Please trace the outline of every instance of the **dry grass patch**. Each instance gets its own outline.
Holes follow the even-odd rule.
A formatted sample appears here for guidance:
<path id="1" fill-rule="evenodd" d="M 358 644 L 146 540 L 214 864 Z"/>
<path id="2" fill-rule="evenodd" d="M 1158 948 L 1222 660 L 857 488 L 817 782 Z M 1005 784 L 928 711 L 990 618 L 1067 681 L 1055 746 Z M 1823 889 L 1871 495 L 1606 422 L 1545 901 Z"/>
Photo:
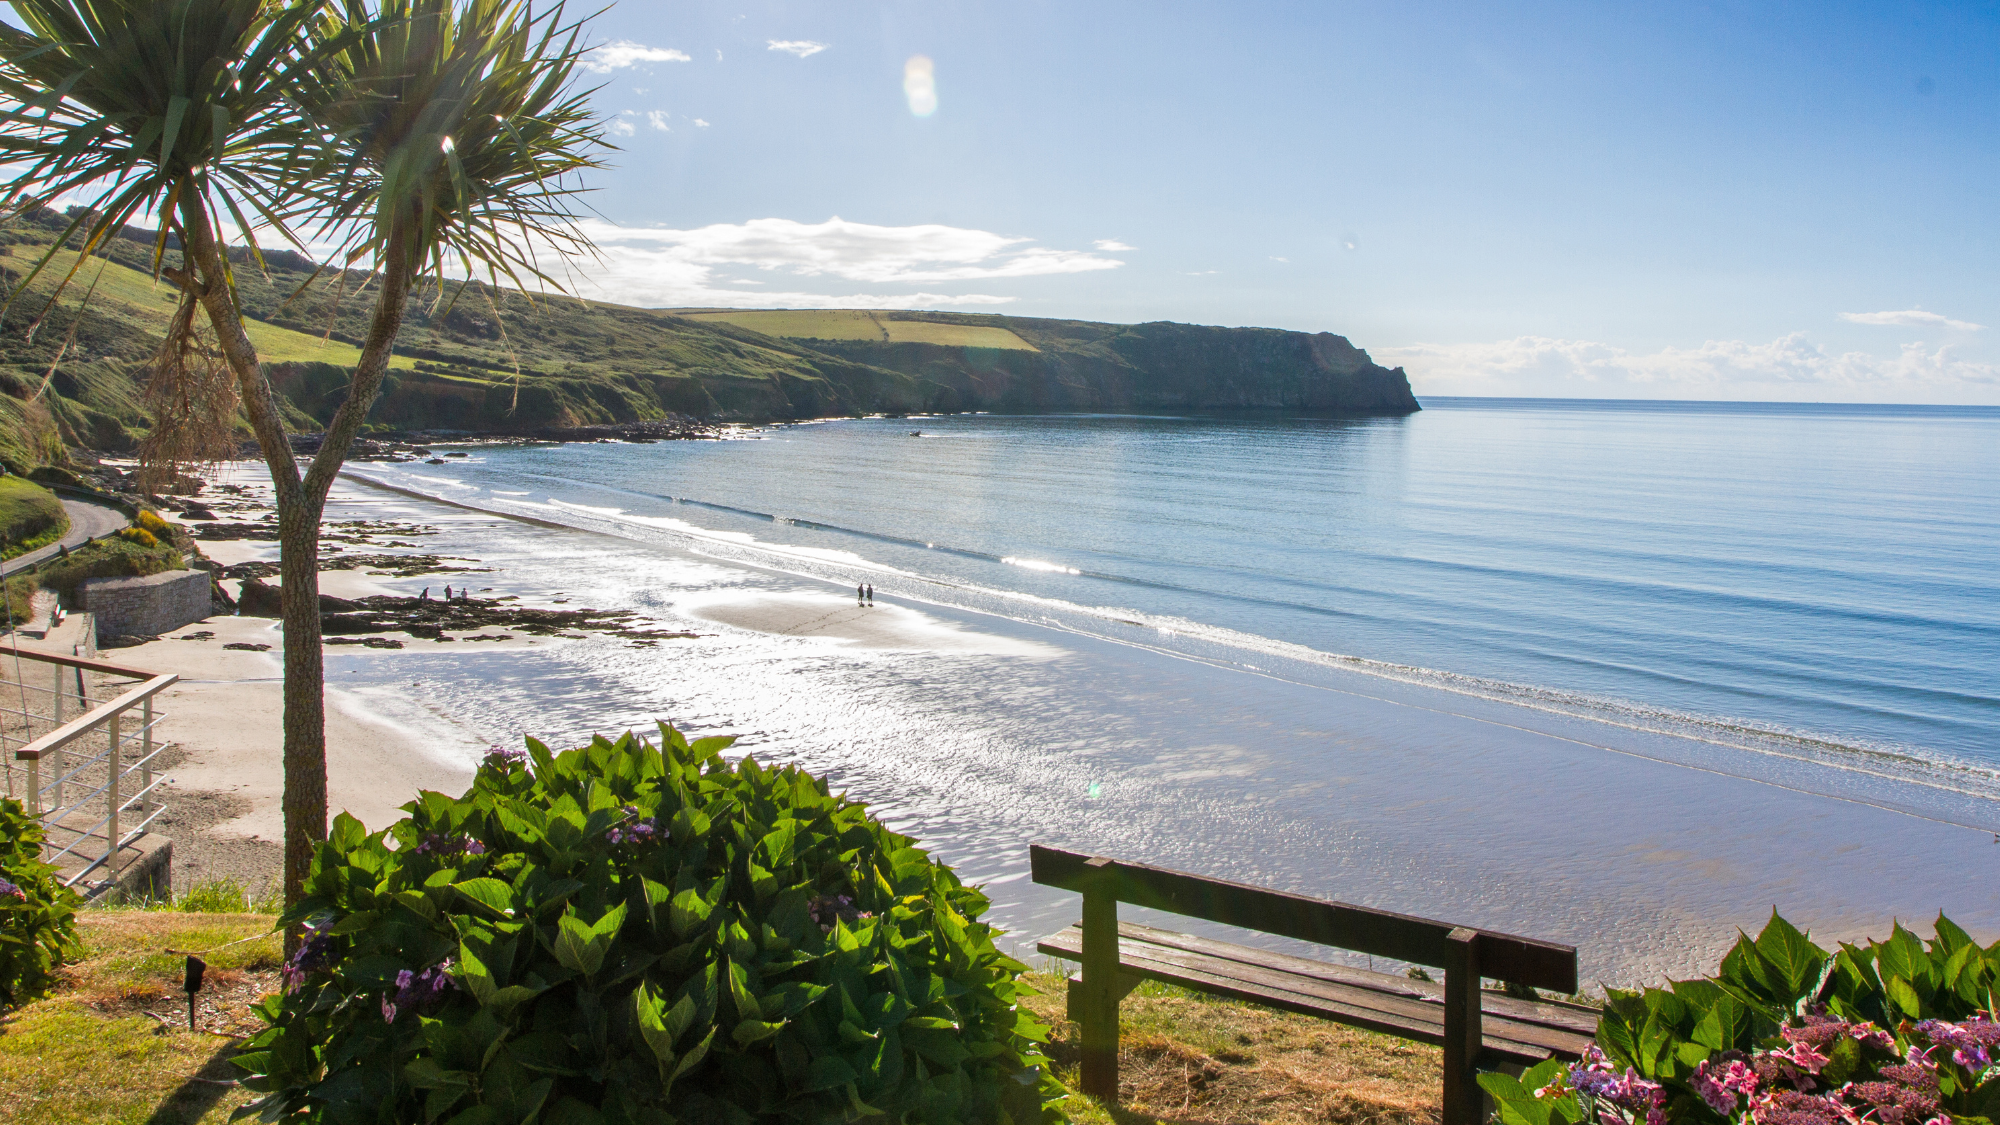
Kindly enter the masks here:
<path id="1" fill-rule="evenodd" d="M 50 997 L 0 1016 L 0 1123 L 178 1125 L 222 1122 L 251 1096 L 235 1085 L 236 1070 L 227 1062 L 240 1038 L 263 1025 L 248 1007 L 277 987 L 282 948 L 271 916 L 91 910 L 78 916 L 86 959 L 63 970 L 63 982 Z M 180 989 L 186 953 L 169 951 L 199 951 L 210 967 L 196 1006 L 196 1030 L 190 1032 L 185 994 Z"/>
<path id="2" fill-rule="evenodd" d="M 1441 1058 L 1436 1048 L 1149 982 L 1121 1003 L 1120 1106 L 1112 1111 L 1079 1096 L 1070 1105 L 1070 1117 L 1081 1125 L 1163 1123 L 1215 1125 L 1321 1125 L 1402 1125 L 1440 1120 Z M 1064 1017 L 1064 982 L 1056 975 L 1030 974 L 1030 982 L 1043 993 L 1027 1004 L 1055 1030 L 1050 1053 L 1066 1086 L 1077 1087 L 1077 1028 Z"/>

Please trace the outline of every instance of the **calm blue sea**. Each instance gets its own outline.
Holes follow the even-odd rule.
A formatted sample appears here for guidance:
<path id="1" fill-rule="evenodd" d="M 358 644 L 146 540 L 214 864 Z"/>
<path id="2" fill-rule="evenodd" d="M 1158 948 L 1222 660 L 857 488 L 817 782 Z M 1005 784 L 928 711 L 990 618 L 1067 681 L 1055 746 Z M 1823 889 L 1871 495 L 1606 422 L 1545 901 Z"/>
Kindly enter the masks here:
<path id="1" fill-rule="evenodd" d="M 633 610 L 704 633 L 679 647 L 637 649 L 593 640 L 521 654 L 450 652 L 338 657 L 334 682 L 476 728 L 467 741 L 575 737 L 663 716 L 828 774 L 997 891 L 999 920 L 1027 934 L 1064 921 L 1074 905 L 1022 882 L 1026 840 L 1042 839 L 1358 901 L 1577 940 L 1607 980 L 1697 970 L 1775 904 L 1829 934 L 1857 936 L 1943 908 L 1973 927 L 2000 927 L 2000 895 L 1898 876 L 1943 854 L 1985 871 L 2000 827 L 2000 409 L 1432 399 L 1411 418 L 1277 420 L 1239 417 L 969 416 L 852 420 L 746 430 L 725 441 L 478 448 L 448 464 L 356 465 L 358 476 L 542 527 L 425 505 L 400 514 L 442 522 L 434 548 L 488 560 L 497 592 Z M 832 613 L 861 581 L 882 600 L 1047 656 L 887 650 L 730 627 L 701 608 L 722 600 L 824 599 Z"/>
<path id="2" fill-rule="evenodd" d="M 455 479 L 656 514 L 771 544 L 826 550 L 932 579 L 1252 634 L 1317 650 L 1809 735 L 1829 742 L 2000 764 L 2000 409 L 1431 398 L 1411 418 L 1299 420 L 1116 416 L 954 417 L 837 422 L 766 429 L 757 441 L 558 447 L 490 453 Z"/>

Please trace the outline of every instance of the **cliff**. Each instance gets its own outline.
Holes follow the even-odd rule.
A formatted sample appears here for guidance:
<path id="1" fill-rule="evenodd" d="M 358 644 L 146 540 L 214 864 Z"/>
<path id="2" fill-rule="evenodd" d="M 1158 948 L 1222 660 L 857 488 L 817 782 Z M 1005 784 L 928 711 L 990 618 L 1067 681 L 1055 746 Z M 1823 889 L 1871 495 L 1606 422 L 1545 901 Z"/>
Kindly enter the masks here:
<path id="1" fill-rule="evenodd" d="M 524 432 L 683 416 L 716 421 L 767 421 L 862 414 L 981 410 L 1017 412 L 1133 412 L 1232 411 L 1403 414 L 1419 409 L 1402 371 L 1382 368 L 1341 336 L 1157 322 L 1133 325 L 987 315 L 843 310 L 651 310 L 455 283 L 412 296 L 391 375 L 369 421 L 376 429 Z M 28 466 L 62 443 L 119 451 L 130 449 L 149 423 L 138 387 L 176 298 L 149 276 L 150 232 L 132 231 L 104 246 L 60 301 L 48 307 L 42 280 L 0 316 L 0 461 Z M 337 409 L 370 312 L 366 275 L 323 270 L 296 253 L 268 253 L 262 270 L 240 251 L 237 278 L 250 332 L 295 429 L 312 430 Z M 0 223 L 0 279 L 14 284 L 65 222 L 46 210 Z M 65 250 L 54 266 L 64 272 L 75 259 Z"/>

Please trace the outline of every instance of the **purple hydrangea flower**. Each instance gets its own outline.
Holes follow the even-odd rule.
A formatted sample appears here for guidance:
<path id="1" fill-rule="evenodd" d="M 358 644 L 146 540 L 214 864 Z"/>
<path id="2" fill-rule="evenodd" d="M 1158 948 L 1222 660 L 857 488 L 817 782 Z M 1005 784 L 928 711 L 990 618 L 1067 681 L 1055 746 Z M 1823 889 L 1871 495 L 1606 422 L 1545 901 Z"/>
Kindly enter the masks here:
<path id="1" fill-rule="evenodd" d="M 606 833 L 606 840 L 613 845 L 624 843 L 642 844 L 655 842 L 661 836 L 657 820 L 653 818 L 640 818 L 628 824 L 613 828 Z M 639 811 L 635 806 L 623 806 L 622 811 L 628 816 L 636 817 Z"/>
<path id="2" fill-rule="evenodd" d="M 528 759 L 525 749 L 503 747 L 496 744 L 489 747 L 483 758 L 483 765 L 502 770 L 508 769 L 517 764 L 525 764 Z"/>
<path id="3" fill-rule="evenodd" d="M 381 1011 L 385 1022 L 393 1023 L 401 1012 L 414 1008 L 423 1012 L 434 1011 L 441 1003 L 446 992 L 456 986 L 449 974 L 453 962 L 447 960 L 420 971 L 405 969 L 396 974 L 396 992 L 385 996 L 381 1002 Z"/>
<path id="4" fill-rule="evenodd" d="M 4 878 L 0 878 L 0 898 L 14 898 L 25 902 L 27 898 L 26 892 L 18 885 Z"/>
<path id="5" fill-rule="evenodd" d="M 302 986 L 308 977 L 327 968 L 331 960 L 333 940 L 329 933 L 330 923 L 307 923 L 304 929 L 304 938 L 298 949 L 282 968 L 282 975 L 287 992 Z"/>
<path id="6" fill-rule="evenodd" d="M 425 836 L 415 850 L 416 854 L 428 854 L 442 857 L 464 855 L 484 855 L 487 850 L 484 844 L 466 835 L 451 835 L 432 833 Z"/>

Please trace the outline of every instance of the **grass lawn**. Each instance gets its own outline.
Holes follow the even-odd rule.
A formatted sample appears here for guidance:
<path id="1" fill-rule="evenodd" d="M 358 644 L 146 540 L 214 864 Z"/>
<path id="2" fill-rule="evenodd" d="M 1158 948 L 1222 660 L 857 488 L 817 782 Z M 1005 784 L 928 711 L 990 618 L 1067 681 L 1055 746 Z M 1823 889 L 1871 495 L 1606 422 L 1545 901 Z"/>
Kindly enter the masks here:
<path id="1" fill-rule="evenodd" d="M 58 540 L 68 529 L 69 521 L 67 512 L 52 492 L 20 477 L 0 477 L 0 558 L 10 558 Z"/>
<path id="2" fill-rule="evenodd" d="M 252 1097 L 235 1085 L 236 1071 L 227 1061 L 235 1043 L 262 1025 L 247 1007 L 277 985 L 282 943 L 271 931 L 272 916 L 248 914 L 192 914 L 127 910 L 88 910 L 79 917 L 87 959 L 65 970 L 65 983 L 57 993 L 0 1017 L 0 1122 L 45 1125 L 219 1125 Z M 188 1030 L 186 996 L 180 990 L 185 956 L 167 950 L 202 951 L 209 968 L 197 1009 L 197 1031 Z M 256 938 L 221 950 L 213 947 L 244 938 Z"/>
<path id="3" fill-rule="evenodd" d="M 856 310 L 703 310 L 699 311 L 674 311 L 674 315 L 697 321 L 728 323 L 770 336 L 801 339 L 858 340 L 893 343 L 919 342 L 951 346 L 1036 351 L 1032 345 L 1007 328 L 895 319 L 893 314 Z"/>
<path id="4" fill-rule="evenodd" d="M 1069 1099 L 1069 1118 L 1080 1125 L 1163 1125 L 1169 1123 L 1232 1125 L 1305 1125 L 1311 1123 L 1426 1125 L 1441 1116 L 1442 1052 L 1429 1046 L 1149 982 L 1121 1002 L 1120 1105 L 1114 1111 L 1080 1095 Z M 1026 1004 L 1055 1030 L 1049 1052 L 1066 1087 L 1077 1089 L 1077 1027 L 1065 1019 L 1064 982 L 1060 976 L 1033 972 L 1027 980 L 1041 992 Z"/>

